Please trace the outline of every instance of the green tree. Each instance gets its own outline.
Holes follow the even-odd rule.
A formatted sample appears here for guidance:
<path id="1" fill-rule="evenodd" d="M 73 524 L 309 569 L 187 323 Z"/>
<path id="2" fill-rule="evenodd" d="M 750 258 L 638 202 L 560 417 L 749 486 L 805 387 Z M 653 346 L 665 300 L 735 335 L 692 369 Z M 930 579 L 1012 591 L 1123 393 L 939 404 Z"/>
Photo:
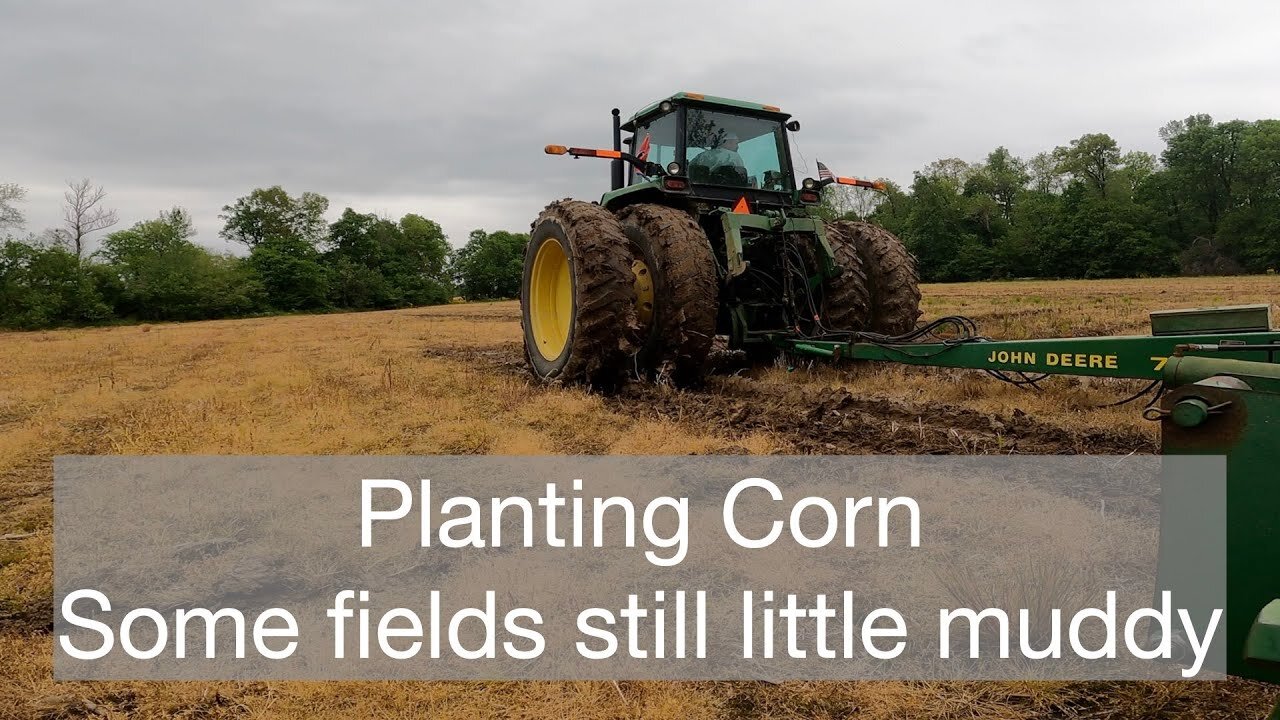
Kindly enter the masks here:
<path id="1" fill-rule="evenodd" d="M 30 329 L 63 325 L 91 324 L 109 319 L 112 313 L 95 285 L 93 275 L 83 270 L 81 260 L 66 248 L 54 246 L 42 246 L 9 238 L 0 247 L 0 325 L 13 328 Z"/>
<path id="2" fill-rule="evenodd" d="M 973 170 L 973 166 L 958 158 L 945 158 L 932 162 L 922 170 L 921 174 L 928 178 L 938 180 L 947 180 L 957 187 L 961 187 L 969 177 Z"/>
<path id="3" fill-rule="evenodd" d="M 1167 145 L 1162 155 L 1163 162 L 1178 183 L 1183 194 L 1190 202 L 1186 207 L 1193 214 L 1188 223 L 1196 234 L 1213 235 L 1217 230 L 1218 223 L 1232 205 L 1232 193 L 1239 169 L 1240 147 L 1249 124 L 1242 121 L 1234 121 L 1217 124 L 1207 115 L 1194 115 L 1181 122 L 1171 122 L 1162 129 Z"/>
<path id="4" fill-rule="evenodd" d="M 1031 178 L 1026 162 L 1011 154 L 1006 147 L 1001 146 L 989 153 L 984 164 L 976 167 L 974 172 L 966 184 L 966 194 L 984 194 L 992 198 L 999 207 L 1000 216 L 1007 221 L 1012 221 L 1016 200 L 1024 191 Z"/>
<path id="5" fill-rule="evenodd" d="M 446 271 L 450 247 L 443 231 L 437 223 L 417 214 L 407 214 L 399 220 L 399 234 L 392 255 L 384 265 L 384 274 L 401 295 L 406 305 L 421 305 L 447 302 L 452 293 L 452 285 Z"/>
<path id="6" fill-rule="evenodd" d="M 471 299 L 490 299 L 513 298 L 519 296 L 522 280 L 524 251 L 529 239 L 529 235 L 501 231 L 490 233 L 478 229 L 471 232 L 468 243 L 453 253 L 451 264 L 452 273 L 463 295 Z"/>
<path id="7" fill-rule="evenodd" d="M 311 242 L 291 235 L 267 236 L 253 246 L 247 262 L 264 289 L 269 307 L 283 311 L 319 310 L 329 307 L 330 270 L 323 261 L 320 252 Z"/>
<path id="8" fill-rule="evenodd" d="M 343 307 L 366 308 L 384 308 L 431 304 L 447 301 L 450 290 L 445 271 L 448 248 L 447 241 L 439 225 L 417 214 L 408 214 L 396 222 L 369 214 L 360 214 L 348 207 L 337 222 L 330 226 L 329 248 L 325 258 L 332 270 L 331 294 L 335 303 Z"/>
<path id="9" fill-rule="evenodd" d="M 96 270 L 104 286 L 112 288 L 111 294 L 117 315 L 150 320 L 192 320 L 249 314 L 259 308 L 262 292 L 260 284 L 240 259 L 215 255 L 189 240 L 195 234 L 189 213 L 180 208 L 175 208 L 154 220 L 137 223 L 132 228 L 107 235 L 98 255 L 107 263 Z"/>
<path id="10" fill-rule="evenodd" d="M 1065 184 L 1061 173 L 1058 168 L 1058 163 L 1052 152 L 1041 152 L 1032 157 L 1027 163 L 1026 169 L 1030 177 L 1030 183 L 1031 189 L 1044 194 L 1055 194 L 1060 193 Z"/>
<path id="11" fill-rule="evenodd" d="M 895 183 L 884 179 L 885 187 L 883 194 L 883 200 L 870 215 L 867 219 L 880 225 L 900 236 L 904 233 L 911 209 L 912 197 Z"/>
<path id="12" fill-rule="evenodd" d="M 175 207 L 171 210 L 160 214 L 157 219 L 137 223 L 131 228 L 110 234 L 103 242 L 103 246 L 98 255 L 109 263 L 123 267 L 134 266 L 152 257 L 161 256 L 183 249 L 191 244 L 189 238 L 195 234 L 189 214 L 185 209 Z"/>
<path id="13" fill-rule="evenodd" d="M 1040 153 L 1024 161 L 999 147 L 978 164 L 954 158 L 939 159 L 919 171 L 907 192 L 891 191 L 870 217 L 900 236 L 917 257 L 923 278 L 942 281 L 1011 277 L 1111 277 L 1189 273 L 1261 272 L 1280 268 L 1280 120 L 1214 122 L 1209 115 L 1196 115 L 1166 124 L 1159 132 L 1167 147 L 1158 157 L 1142 151 L 1124 151 L 1110 135 L 1088 133 L 1049 153 Z"/>
<path id="14" fill-rule="evenodd" d="M 1238 156 L 1233 163 L 1231 205 L 1219 223 L 1218 239 L 1240 258 L 1246 270 L 1256 272 L 1280 269 L 1280 120 L 1262 120 L 1250 125 L 1240 133 Z"/>
<path id="15" fill-rule="evenodd" d="M 260 188 L 224 207 L 219 217 L 226 222 L 219 236 L 227 240 L 241 243 L 251 248 L 270 239 L 288 237 L 315 245 L 323 241 L 327 228 L 324 215 L 328 208 L 328 198 L 308 191 L 295 198 L 278 185 L 267 188 Z"/>
<path id="16" fill-rule="evenodd" d="M 329 229 L 328 250 L 323 258 L 330 269 L 330 297 L 335 306 L 349 308 L 388 307 L 391 293 L 379 269 L 384 260 L 385 248 L 378 236 L 388 233 L 387 225 L 395 225 L 372 214 L 361 214 L 348 207 Z"/>
<path id="17" fill-rule="evenodd" d="M 980 245 L 980 240 L 970 230 L 968 206 L 960 192 L 960 175 L 947 172 L 940 173 L 928 170 L 917 174 L 911 188 L 912 202 L 901 234 L 904 242 L 917 259 L 922 278 L 931 281 L 947 281 L 969 279 L 968 271 L 961 268 L 957 262 L 962 256 L 962 248 L 969 245 Z M 982 265 L 981 253 L 971 250 L 963 253 L 965 266 Z"/>
<path id="18" fill-rule="evenodd" d="M 1057 232 L 1044 253 L 1046 262 L 1059 269 L 1058 276 L 1094 278 L 1132 277 L 1167 274 L 1175 270 L 1176 254 L 1164 247 L 1152 233 L 1153 219 L 1144 207 L 1136 203 L 1127 194 L 1118 196 L 1098 195 L 1090 182 L 1078 181 L 1069 186 L 1064 195 Z"/>
<path id="19" fill-rule="evenodd" d="M 1147 181 L 1158 171 L 1158 161 L 1154 155 L 1141 151 L 1132 151 L 1124 154 L 1121 158 L 1119 167 L 1114 176 L 1116 180 L 1122 182 L 1120 192 L 1131 195 L 1137 192 L 1143 183 Z"/>
<path id="20" fill-rule="evenodd" d="M 287 311 L 322 309 L 329 306 L 330 270 L 323 261 L 318 246 L 327 239 L 327 226 L 324 217 L 329 201 L 322 195 L 306 192 L 295 198 L 278 186 L 260 188 L 224 207 L 220 217 L 226 223 L 219 235 L 228 240 L 242 243 L 250 248 L 248 265 L 261 283 L 271 308 Z"/>
<path id="21" fill-rule="evenodd" d="M 1033 188 L 1020 195 L 1007 235 L 995 244 L 993 252 L 997 266 L 1002 269 L 1006 277 L 1054 277 L 1067 275 L 1048 258 L 1047 249 L 1055 244 L 1056 238 L 1061 234 L 1062 197 L 1054 192 L 1038 189 L 1044 187 L 1052 187 L 1032 179 Z"/>
<path id="22" fill-rule="evenodd" d="M 1058 172 L 1082 181 L 1100 193 L 1105 191 L 1112 174 L 1120 162 L 1121 156 L 1119 145 L 1111 136 L 1101 133 L 1084 135 L 1072 141 L 1069 145 L 1056 148 L 1054 152 Z"/>

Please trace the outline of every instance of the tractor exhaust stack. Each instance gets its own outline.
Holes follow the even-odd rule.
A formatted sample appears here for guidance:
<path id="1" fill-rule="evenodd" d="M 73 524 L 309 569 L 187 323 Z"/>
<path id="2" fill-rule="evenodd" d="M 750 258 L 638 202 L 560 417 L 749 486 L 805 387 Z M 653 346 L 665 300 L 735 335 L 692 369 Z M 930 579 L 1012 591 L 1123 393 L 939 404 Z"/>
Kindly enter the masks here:
<path id="1" fill-rule="evenodd" d="M 619 159 L 611 161 L 611 186 L 614 191 L 618 190 L 622 188 L 624 184 L 624 168 L 623 161 Z M 622 149 L 620 111 L 618 108 L 613 108 L 612 114 L 613 150 L 620 152 Z"/>

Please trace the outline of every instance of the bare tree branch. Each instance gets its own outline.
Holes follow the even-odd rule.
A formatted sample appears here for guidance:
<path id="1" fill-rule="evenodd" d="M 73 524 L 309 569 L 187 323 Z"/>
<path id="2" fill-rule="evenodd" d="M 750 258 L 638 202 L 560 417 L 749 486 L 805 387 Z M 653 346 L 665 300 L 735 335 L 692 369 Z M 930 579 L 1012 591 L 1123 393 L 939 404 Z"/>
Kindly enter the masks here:
<path id="1" fill-rule="evenodd" d="M 72 249 L 71 237 L 67 230 L 60 228 L 48 228 L 35 237 L 37 244 L 42 247 L 57 248 L 68 250 Z"/>
<path id="2" fill-rule="evenodd" d="M 68 181 L 68 189 L 64 194 L 64 220 L 71 244 L 78 258 L 83 256 L 85 238 L 90 234 L 114 226 L 118 221 L 118 216 L 115 210 L 106 208 L 101 205 L 107 194 L 102 186 L 94 186 L 87 177 L 78 182 Z"/>
<path id="3" fill-rule="evenodd" d="M 885 199 L 885 194 L 868 188 L 831 185 L 824 188 L 824 201 L 831 209 L 837 218 L 848 218 L 852 216 L 864 221 Z"/>
<path id="4" fill-rule="evenodd" d="M 15 183 L 0 183 L 0 228 L 13 227 L 21 227 L 25 221 L 23 214 L 14 204 L 25 199 L 26 190 Z"/>

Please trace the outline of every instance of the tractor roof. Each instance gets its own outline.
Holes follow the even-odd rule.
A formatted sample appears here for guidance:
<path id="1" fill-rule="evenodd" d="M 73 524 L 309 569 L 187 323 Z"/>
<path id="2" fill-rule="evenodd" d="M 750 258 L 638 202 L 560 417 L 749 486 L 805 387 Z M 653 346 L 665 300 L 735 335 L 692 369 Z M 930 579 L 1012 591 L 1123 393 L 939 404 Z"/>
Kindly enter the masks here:
<path id="1" fill-rule="evenodd" d="M 676 102 L 695 102 L 699 104 L 710 106 L 716 106 L 729 110 L 744 110 L 773 115 L 780 119 L 789 118 L 789 114 L 783 112 L 776 106 L 690 92 L 678 92 L 671 96 L 653 102 L 634 114 L 625 124 L 623 129 L 633 132 L 636 121 L 655 112 L 662 103 L 667 101 Z"/>

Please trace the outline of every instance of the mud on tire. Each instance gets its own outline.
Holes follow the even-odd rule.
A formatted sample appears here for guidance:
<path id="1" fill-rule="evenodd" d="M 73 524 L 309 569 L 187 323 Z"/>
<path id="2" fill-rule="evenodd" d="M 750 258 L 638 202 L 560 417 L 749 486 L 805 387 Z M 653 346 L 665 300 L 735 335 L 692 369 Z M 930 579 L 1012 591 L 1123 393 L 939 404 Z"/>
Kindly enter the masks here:
<path id="1" fill-rule="evenodd" d="M 636 358 L 651 372 L 669 368 L 671 381 L 680 386 L 695 385 L 703 379 L 715 333 L 719 291 L 714 259 L 708 237 L 692 216 L 678 209 L 652 204 L 639 204 L 624 208 L 617 214 L 622 225 L 634 242 L 646 243 L 657 266 L 652 268 L 657 291 L 654 317 L 655 331 L 649 344 L 641 349 Z"/>
<path id="2" fill-rule="evenodd" d="M 602 388 L 616 384 L 632 348 L 627 338 L 635 323 L 633 276 L 631 272 L 631 251 L 621 226 L 613 215 L 596 204 L 568 199 L 550 203 L 534 223 L 525 258 L 521 290 L 521 320 L 528 365 L 536 378 L 550 382 L 585 382 Z M 563 264 L 555 254 L 563 253 Z"/>
<path id="3" fill-rule="evenodd" d="M 870 327 L 872 308 L 870 286 L 862 255 L 858 250 L 855 239 L 845 231 L 845 222 L 827 223 L 824 232 L 834 255 L 835 263 L 841 270 L 841 275 L 824 281 L 824 297 L 821 320 L 823 327 L 832 331 L 863 331 Z"/>
<path id="4" fill-rule="evenodd" d="M 908 252 L 899 238 L 883 228 L 867 222 L 841 221 L 833 224 L 842 235 L 852 239 L 863 261 L 870 291 L 871 307 L 869 330 L 888 335 L 899 335 L 914 329 L 921 314 L 920 308 L 921 294 L 919 288 L 919 278 L 914 257 Z"/>

